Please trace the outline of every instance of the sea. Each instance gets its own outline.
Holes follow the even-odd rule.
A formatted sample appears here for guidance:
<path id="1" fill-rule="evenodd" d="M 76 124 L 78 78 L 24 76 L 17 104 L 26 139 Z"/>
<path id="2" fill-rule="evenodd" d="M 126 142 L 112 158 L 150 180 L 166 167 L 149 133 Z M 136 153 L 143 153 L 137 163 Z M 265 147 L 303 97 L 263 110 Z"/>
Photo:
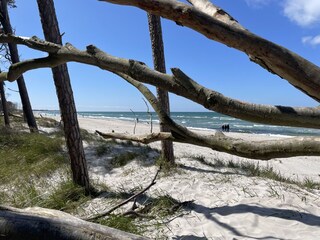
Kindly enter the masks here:
<path id="1" fill-rule="evenodd" d="M 191 129 L 200 130 L 222 130 L 222 126 L 229 123 L 230 132 L 248 133 L 255 134 L 273 135 L 292 136 L 320 136 L 320 130 L 316 129 L 312 129 L 292 127 L 268 125 L 264 124 L 249 122 L 214 112 L 171 112 L 171 118 L 178 123 L 183 125 Z M 91 111 L 79 111 L 78 115 L 82 117 L 108 119 L 115 119 L 129 121 L 150 122 L 150 118 L 153 123 L 160 123 L 156 113 L 152 112 L 149 113 L 145 112 L 113 112 Z M 56 115 L 60 114 L 59 111 L 51 110 L 41 110 L 40 113 L 47 115 Z"/>

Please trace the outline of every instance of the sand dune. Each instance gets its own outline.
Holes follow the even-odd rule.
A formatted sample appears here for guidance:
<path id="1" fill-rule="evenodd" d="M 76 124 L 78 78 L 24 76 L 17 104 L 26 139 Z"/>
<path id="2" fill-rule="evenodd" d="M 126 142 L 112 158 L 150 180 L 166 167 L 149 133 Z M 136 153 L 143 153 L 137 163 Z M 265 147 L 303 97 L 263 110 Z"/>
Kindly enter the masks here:
<path id="1" fill-rule="evenodd" d="M 218 159 L 224 161 L 254 161 L 211 150 L 206 148 L 185 144 L 175 143 L 174 146 L 177 162 L 181 164 L 177 173 L 169 176 L 161 176 L 156 183 L 147 193 L 152 196 L 159 194 L 167 194 L 180 201 L 194 200 L 190 204 L 187 212 L 167 223 L 165 228 L 159 229 L 150 228 L 146 235 L 156 239 L 289 239 L 319 239 L 320 233 L 320 190 L 309 190 L 301 188 L 296 185 L 279 182 L 269 179 L 248 176 L 227 168 L 214 168 L 198 161 L 192 160 L 191 156 L 203 156 L 207 162 L 213 163 Z M 138 161 L 134 161 L 121 168 L 108 171 L 101 167 L 107 159 L 97 159 L 88 153 L 88 158 L 90 173 L 92 178 L 108 184 L 113 189 L 123 188 L 128 189 L 135 187 L 148 185 L 157 169 L 154 165 L 142 166 Z M 294 157 L 283 159 L 273 159 L 269 161 L 259 161 L 260 166 L 271 166 L 282 175 L 293 179 L 302 181 L 306 178 L 320 182 L 320 157 Z M 96 130 L 107 132 L 132 133 L 134 124 L 126 121 L 118 121 L 107 119 L 95 119 L 79 117 L 79 122 L 81 127 L 91 132 Z M 258 135 L 227 133 L 233 136 L 247 139 L 264 140 L 272 138 L 266 135 Z M 149 126 L 145 123 L 138 123 L 135 134 L 149 133 Z M 99 209 L 101 202 L 97 200 L 90 205 L 88 209 L 95 210 Z M 159 148 L 159 143 L 152 143 L 152 147 Z"/>

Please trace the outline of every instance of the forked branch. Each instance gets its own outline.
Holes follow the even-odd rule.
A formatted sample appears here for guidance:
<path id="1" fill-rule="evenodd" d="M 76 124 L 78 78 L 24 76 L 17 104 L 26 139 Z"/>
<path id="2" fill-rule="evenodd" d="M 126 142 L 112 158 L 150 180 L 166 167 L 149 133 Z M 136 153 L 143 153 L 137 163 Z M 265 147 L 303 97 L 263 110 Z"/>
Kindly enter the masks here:
<path id="1" fill-rule="evenodd" d="M 171 133 L 162 132 L 150 134 L 140 135 L 141 136 L 113 133 L 103 133 L 95 131 L 104 138 L 110 138 L 134 141 L 146 144 L 157 141 L 164 140 L 170 140 L 176 142 L 187 143 L 210 148 L 217 151 L 224 152 L 243 157 L 261 160 L 268 160 L 272 158 L 276 158 L 298 156 L 320 156 L 319 137 L 299 137 L 265 141 L 250 141 L 227 136 L 220 132 L 210 135 L 202 135 L 192 131 L 176 123 L 162 110 L 160 105 L 153 93 L 144 85 L 124 74 L 117 74 L 120 76 L 139 90 L 150 103 L 158 115 L 159 119 L 167 125 L 171 129 Z"/>
<path id="2" fill-rule="evenodd" d="M 270 72 L 275 74 L 286 80 L 294 86 L 316 100 L 320 102 L 320 68 L 309 61 L 281 46 L 260 37 L 234 24 L 234 21 L 228 21 L 228 17 L 224 19 L 220 17 L 220 14 L 216 15 L 210 15 L 207 10 L 201 8 L 197 5 L 193 6 L 188 5 L 176 0 L 99 0 L 106 2 L 122 5 L 134 6 L 153 14 L 161 16 L 174 21 L 180 25 L 186 26 L 202 34 L 210 39 L 221 43 L 225 45 L 239 50 L 247 54 L 250 60 L 258 64 Z M 196 1 L 192 1 L 194 5 Z M 220 12 L 224 11 L 220 8 Z"/>
<path id="3" fill-rule="evenodd" d="M 218 92 L 208 89 L 194 81 L 179 69 L 174 67 L 172 70 L 173 75 L 165 74 L 152 70 L 144 64 L 138 61 L 114 57 L 104 52 L 92 45 L 88 46 L 86 51 L 81 51 L 77 49 L 70 44 L 63 46 L 40 40 L 34 37 L 30 39 L 0 34 L 0 42 L 13 42 L 24 45 L 49 53 L 49 57 L 28 60 L 11 65 L 8 72 L 0 73 L 0 80 L 6 80 L 13 81 L 24 72 L 37 68 L 52 67 L 68 62 L 77 62 L 92 65 L 111 72 L 124 74 L 140 82 L 147 83 L 184 97 L 189 99 L 211 110 L 237 118 L 248 121 L 269 124 L 287 126 L 312 128 L 316 128 L 320 129 L 320 108 L 289 107 L 285 106 L 274 106 L 246 103 L 225 96 Z"/>

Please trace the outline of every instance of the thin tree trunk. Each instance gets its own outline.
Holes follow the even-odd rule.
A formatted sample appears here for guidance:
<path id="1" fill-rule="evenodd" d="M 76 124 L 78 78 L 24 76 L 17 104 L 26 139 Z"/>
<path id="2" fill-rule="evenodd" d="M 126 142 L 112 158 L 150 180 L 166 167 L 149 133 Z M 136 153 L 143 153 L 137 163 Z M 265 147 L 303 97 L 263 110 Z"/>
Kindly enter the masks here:
<path id="1" fill-rule="evenodd" d="M 73 93 L 67 66 L 68 65 L 64 64 L 57 67 L 52 68 L 52 71 L 60 108 L 64 128 L 65 136 L 70 158 L 74 182 L 79 185 L 85 187 L 87 193 L 91 192 L 90 191 L 89 177 L 86 162 L 77 116 L 76 108 L 73 96 Z M 62 44 L 62 40 L 55 11 L 53 0 L 37 0 L 43 30 L 46 40 L 56 43 Z"/>
<path id="2" fill-rule="evenodd" d="M 166 73 L 165 61 L 163 41 L 162 36 L 161 21 L 159 16 L 153 15 L 148 13 L 148 19 L 150 36 L 152 47 L 153 60 L 154 64 L 154 69 L 159 72 Z M 171 141 L 164 140 L 166 141 L 161 141 L 162 157 L 169 163 L 174 164 L 174 156 L 173 145 Z M 170 116 L 170 112 L 169 99 L 168 92 L 157 88 L 157 96 L 163 110 Z M 170 129 L 160 120 L 160 132 L 170 132 Z"/>
<path id="3" fill-rule="evenodd" d="M 25 83 L 23 75 L 21 75 L 17 80 L 18 87 L 23 109 L 24 114 L 31 132 L 37 132 L 38 130 L 36 122 L 33 113 L 26 86 Z M 5 33 L 9 34 L 13 34 L 7 7 L 7 0 L 0 0 L 1 4 L 0 5 L 0 21 L 2 26 Z M 12 43 L 8 43 L 8 45 L 10 53 L 12 63 L 15 63 L 20 62 L 19 55 L 17 47 L 17 45 Z"/>
<path id="4" fill-rule="evenodd" d="M 4 115 L 4 119 L 5 125 L 6 127 L 10 127 L 9 113 L 8 112 L 7 103 L 4 90 L 4 83 L 2 82 L 0 82 L 0 94 L 2 106 L 3 111 Z"/>

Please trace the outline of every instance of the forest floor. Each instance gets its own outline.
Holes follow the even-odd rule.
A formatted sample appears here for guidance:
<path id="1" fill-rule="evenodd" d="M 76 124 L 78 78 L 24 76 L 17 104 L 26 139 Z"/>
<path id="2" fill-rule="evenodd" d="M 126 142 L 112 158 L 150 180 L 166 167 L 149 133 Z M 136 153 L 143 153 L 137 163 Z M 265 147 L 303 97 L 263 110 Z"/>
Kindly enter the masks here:
<path id="1" fill-rule="evenodd" d="M 318 239 L 320 232 L 320 157 L 299 157 L 287 159 L 274 159 L 268 162 L 245 159 L 186 144 L 174 144 L 177 167 L 160 172 L 151 188 L 127 204 L 108 215 L 94 220 L 95 222 L 155 239 Z M 133 124 L 126 122 L 96 119 L 88 119 L 79 117 L 79 121 L 81 126 L 91 183 L 96 190 L 92 196 L 85 196 L 83 189 L 73 184 L 61 129 L 57 121 L 45 118 L 37 118 L 38 123 L 41 127 L 41 134 L 29 134 L 21 121 L 16 121 L 14 130 L 0 129 L 0 205 L 7 205 L 21 208 L 37 206 L 61 210 L 82 218 L 95 215 L 109 209 L 147 187 L 151 183 L 161 164 L 159 144 L 141 145 L 126 141 L 105 140 L 93 134 L 94 130 L 124 132 L 132 132 Z M 148 131 L 150 126 L 141 124 L 136 129 L 138 133 Z M 242 135 L 241 137 L 256 137 Z"/>

